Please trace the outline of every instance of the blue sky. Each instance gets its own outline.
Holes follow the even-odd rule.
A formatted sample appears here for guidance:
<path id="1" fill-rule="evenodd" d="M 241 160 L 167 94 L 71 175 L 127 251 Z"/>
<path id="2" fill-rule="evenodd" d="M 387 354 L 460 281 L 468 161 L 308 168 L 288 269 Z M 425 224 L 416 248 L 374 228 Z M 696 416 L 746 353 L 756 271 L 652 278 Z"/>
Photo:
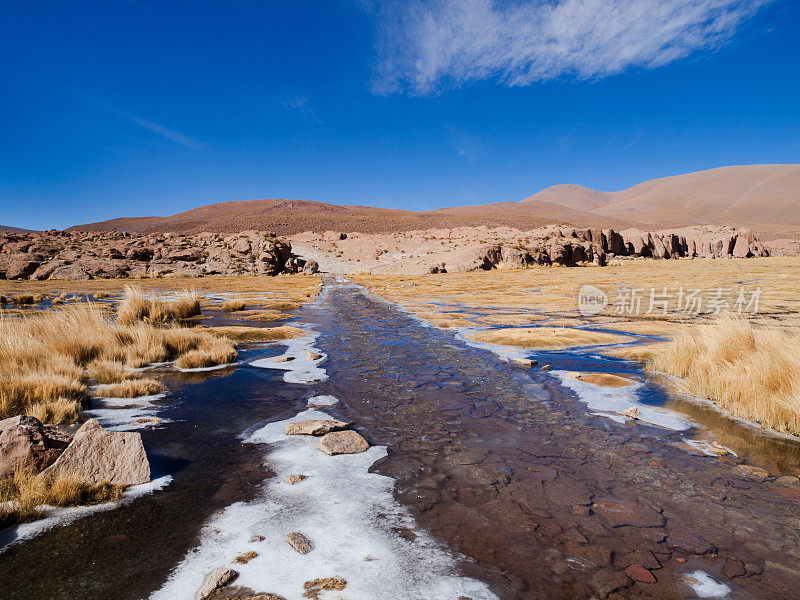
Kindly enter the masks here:
<path id="1" fill-rule="evenodd" d="M 290 0 L 209 2 L 126 0 L 54 2 L 44 1 L 0 3 L 0 224 L 41 229 L 125 216 L 170 214 L 213 202 L 262 198 L 290 198 L 413 209 L 519 200 L 551 184 L 576 183 L 603 190 L 623 189 L 646 179 L 733 164 L 800 162 L 800 7 L 792 0 L 451 0 L 421 1 Z"/>

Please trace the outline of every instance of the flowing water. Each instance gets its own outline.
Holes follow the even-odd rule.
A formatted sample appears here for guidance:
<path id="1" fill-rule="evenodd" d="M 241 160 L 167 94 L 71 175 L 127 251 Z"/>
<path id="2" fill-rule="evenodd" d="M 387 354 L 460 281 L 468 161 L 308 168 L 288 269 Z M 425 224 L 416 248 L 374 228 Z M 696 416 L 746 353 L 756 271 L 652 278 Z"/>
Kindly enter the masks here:
<path id="1" fill-rule="evenodd" d="M 234 502 L 253 500 L 271 473 L 262 446 L 242 443 L 240 435 L 265 423 L 295 416 L 316 393 L 341 399 L 325 412 L 348 421 L 374 445 L 385 446 L 388 453 L 371 470 L 395 479 L 394 495 L 415 519 L 413 527 L 397 528 L 396 535 L 409 541 L 424 532 L 453 553 L 458 574 L 487 584 L 498 598 L 698 598 L 800 598 L 800 487 L 748 480 L 732 469 L 745 458 L 778 474 L 797 472 L 798 444 L 765 436 L 708 409 L 669 397 L 653 383 L 642 383 L 636 394 L 643 405 L 668 405 L 691 414 L 685 430 L 669 430 L 637 422 L 618 423 L 595 414 L 552 374 L 502 361 L 489 350 L 467 346 L 450 332 L 422 326 L 414 317 L 348 283 L 329 281 L 318 301 L 297 314 L 320 333 L 315 345 L 326 353 L 327 380 L 307 385 L 284 383 L 281 372 L 245 365 L 214 373 L 165 375 L 173 393 L 165 399 L 159 416 L 171 420 L 162 427 L 142 431 L 155 476 L 168 473 L 175 479 L 164 489 L 112 510 L 87 516 L 11 546 L 0 555 L 0 598 L 141 599 L 160 589 L 178 563 L 189 561 L 203 525 Z M 632 365 L 577 351 L 547 354 L 554 370 L 626 371 L 644 380 Z M 741 456 L 709 457 L 688 453 L 685 438 L 715 437 Z M 622 571 L 633 563 L 651 569 L 657 583 L 635 583 Z M 281 353 L 278 345 L 246 352 L 246 361 Z"/>

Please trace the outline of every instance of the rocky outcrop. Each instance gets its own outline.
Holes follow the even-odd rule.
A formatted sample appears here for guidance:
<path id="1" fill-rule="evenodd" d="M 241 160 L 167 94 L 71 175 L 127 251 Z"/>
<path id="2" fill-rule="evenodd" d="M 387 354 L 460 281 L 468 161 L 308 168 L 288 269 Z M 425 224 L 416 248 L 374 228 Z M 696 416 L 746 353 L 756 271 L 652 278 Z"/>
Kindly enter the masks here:
<path id="1" fill-rule="evenodd" d="M 461 271 L 487 270 L 499 266 L 524 268 L 534 264 L 568 266 L 592 264 L 604 267 L 610 258 L 621 257 L 670 259 L 679 258 L 745 258 L 769 256 L 769 251 L 749 230 L 730 227 L 707 226 L 648 232 L 633 229 L 617 232 L 611 229 L 580 229 L 552 226 L 526 233 L 525 243 L 499 245 L 466 251 L 454 261 L 447 260 L 448 270 Z"/>
<path id="2" fill-rule="evenodd" d="M 26 416 L 18 416 L 0 421 L 0 479 L 12 473 L 18 466 L 38 472 L 53 464 L 68 445 L 71 438 L 52 429 L 44 427 L 40 421 L 34 417 Z"/>
<path id="3" fill-rule="evenodd" d="M 318 272 L 318 263 L 294 256 L 289 242 L 260 231 L 249 231 L 228 235 L 203 233 L 191 236 L 176 234 L 137 234 L 110 232 L 64 232 L 52 230 L 40 233 L 22 233 L 0 232 L 0 279 L 30 280 L 63 279 L 84 280 L 101 278 L 154 277 L 173 275 L 193 276 L 254 274 L 259 275 L 276 275 L 281 273 Z"/>
<path id="4" fill-rule="evenodd" d="M 150 482 L 150 467 L 143 445 L 141 435 L 137 432 L 105 431 L 96 419 L 90 419 L 79 428 L 71 442 L 51 466 L 42 471 L 43 477 L 63 477 L 76 479 L 88 483 L 108 482 L 113 484 L 134 485 Z"/>

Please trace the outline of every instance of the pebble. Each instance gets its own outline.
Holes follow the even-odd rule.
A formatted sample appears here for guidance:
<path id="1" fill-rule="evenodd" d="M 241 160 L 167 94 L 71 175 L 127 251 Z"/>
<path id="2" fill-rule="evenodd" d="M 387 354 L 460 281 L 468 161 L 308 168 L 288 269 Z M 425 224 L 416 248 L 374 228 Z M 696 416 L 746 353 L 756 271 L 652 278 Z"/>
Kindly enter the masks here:
<path id="1" fill-rule="evenodd" d="M 303 555 L 308 554 L 313 548 L 310 540 L 302 534 L 298 532 L 292 532 L 286 535 L 286 542 L 291 546 L 299 553 Z"/>

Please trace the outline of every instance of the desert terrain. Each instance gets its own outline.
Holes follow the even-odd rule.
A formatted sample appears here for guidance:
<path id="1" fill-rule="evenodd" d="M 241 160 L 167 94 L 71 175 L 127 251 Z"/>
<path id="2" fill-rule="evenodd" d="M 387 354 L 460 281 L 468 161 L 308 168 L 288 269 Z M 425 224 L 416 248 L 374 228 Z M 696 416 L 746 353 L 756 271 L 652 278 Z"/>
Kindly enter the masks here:
<path id="1" fill-rule="evenodd" d="M 228 202 L 165 218 L 122 219 L 59 231 L 32 232 L 4 228 L 0 236 L 0 568 L 0 595 L 17 598 L 65 598 L 88 581 L 83 598 L 222 599 L 429 597 L 481 600 L 547 598 L 797 598 L 800 501 L 799 258 L 789 199 L 766 212 L 757 199 L 795 189 L 796 166 L 733 167 L 651 182 L 620 192 L 604 193 L 573 186 L 551 187 L 522 202 L 419 213 L 290 201 Z"/>

